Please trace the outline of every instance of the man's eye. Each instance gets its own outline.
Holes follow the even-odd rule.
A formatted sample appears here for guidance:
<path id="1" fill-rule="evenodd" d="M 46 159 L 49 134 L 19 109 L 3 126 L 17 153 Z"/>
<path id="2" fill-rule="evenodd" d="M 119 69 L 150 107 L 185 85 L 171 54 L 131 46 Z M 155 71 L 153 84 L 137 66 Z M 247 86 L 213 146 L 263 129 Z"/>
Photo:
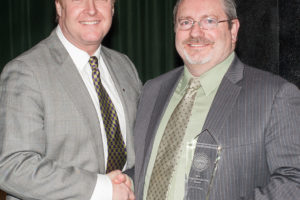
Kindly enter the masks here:
<path id="1" fill-rule="evenodd" d="M 190 21 L 188 20 L 182 20 L 181 22 L 180 20 L 180 25 L 185 26 L 185 25 L 189 25 L 190 23 Z"/>
<path id="2" fill-rule="evenodd" d="M 207 18 L 204 20 L 206 24 L 215 24 L 217 20 L 212 18 Z"/>

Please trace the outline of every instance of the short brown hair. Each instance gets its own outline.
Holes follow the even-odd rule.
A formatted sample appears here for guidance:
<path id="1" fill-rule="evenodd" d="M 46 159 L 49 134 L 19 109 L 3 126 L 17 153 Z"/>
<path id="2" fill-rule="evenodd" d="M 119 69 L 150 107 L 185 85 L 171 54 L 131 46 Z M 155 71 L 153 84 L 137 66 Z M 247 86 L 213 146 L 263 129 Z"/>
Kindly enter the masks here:
<path id="1" fill-rule="evenodd" d="M 229 20 L 236 19 L 237 19 L 236 3 L 235 0 L 220 0 L 223 2 L 224 10 L 224 11 L 227 16 Z M 180 4 L 183 0 L 177 0 L 177 1 L 174 7 L 173 12 L 173 17 L 174 25 L 176 25 L 176 20 L 177 16 L 178 8 Z M 228 21 L 229 25 L 230 30 L 231 29 L 232 23 L 232 21 Z"/>

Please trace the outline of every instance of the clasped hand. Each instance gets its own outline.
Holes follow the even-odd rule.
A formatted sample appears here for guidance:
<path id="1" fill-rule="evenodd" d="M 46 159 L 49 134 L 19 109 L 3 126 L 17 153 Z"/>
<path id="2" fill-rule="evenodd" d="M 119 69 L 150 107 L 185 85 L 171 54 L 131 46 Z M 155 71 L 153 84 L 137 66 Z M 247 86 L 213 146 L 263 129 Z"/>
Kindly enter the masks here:
<path id="1" fill-rule="evenodd" d="M 110 179 L 111 179 L 113 187 L 113 200 L 135 200 L 135 197 L 133 191 L 133 186 L 132 182 L 129 177 L 125 174 L 123 174 L 120 170 L 116 170 L 107 174 Z"/>

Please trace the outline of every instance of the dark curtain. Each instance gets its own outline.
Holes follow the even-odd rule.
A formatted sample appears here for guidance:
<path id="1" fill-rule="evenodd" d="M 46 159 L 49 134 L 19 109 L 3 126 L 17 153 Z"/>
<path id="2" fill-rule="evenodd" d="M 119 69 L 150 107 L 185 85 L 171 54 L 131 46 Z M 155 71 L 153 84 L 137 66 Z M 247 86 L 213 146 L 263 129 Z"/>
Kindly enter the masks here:
<path id="1" fill-rule="evenodd" d="M 54 0 L 1 0 L 1 7 L 0 18 L 2 19 L 2 23 L 0 31 L 0 72 L 5 64 L 10 60 L 31 47 L 39 41 L 48 36 L 54 26 L 55 22 Z"/>
<path id="2" fill-rule="evenodd" d="M 112 28 L 111 33 L 104 42 L 105 44 L 127 54 L 134 62 L 139 72 L 141 79 L 145 81 L 172 69 L 176 66 L 176 52 L 174 46 L 174 39 L 172 19 L 172 11 L 175 0 L 118 0 L 116 6 L 117 13 L 115 13 L 113 29 Z"/>
<path id="3" fill-rule="evenodd" d="M 2 191 L 0 189 L 0 200 L 5 200 L 6 198 L 6 194 Z"/>
<path id="4" fill-rule="evenodd" d="M 300 0 L 238 0 L 238 14 L 241 24 L 236 52 L 243 61 L 258 68 L 278 74 L 300 86 Z M 181 60 L 175 51 L 174 42 L 173 20 L 172 11 L 176 0 L 117 0 L 113 25 L 109 34 L 105 39 L 103 44 L 126 54 L 130 57 L 135 64 L 142 80 L 145 81 L 170 70 L 182 64 Z M 54 0 L 2 0 L 2 11 L 0 14 L 2 21 L 2 25 L 0 35 L 0 72 L 8 61 L 31 47 L 39 41 L 49 35 L 52 29 L 56 26 L 55 17 Z"/>

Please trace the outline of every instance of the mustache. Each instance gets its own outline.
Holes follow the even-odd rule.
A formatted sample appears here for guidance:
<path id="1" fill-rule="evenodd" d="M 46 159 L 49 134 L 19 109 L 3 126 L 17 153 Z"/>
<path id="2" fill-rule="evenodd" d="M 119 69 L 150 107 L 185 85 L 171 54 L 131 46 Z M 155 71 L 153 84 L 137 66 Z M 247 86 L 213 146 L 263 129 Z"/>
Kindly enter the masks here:
<path id="1" fill-rule="evenodd" d="M 206 38 L 202 37 L 192 38 L 191 37 L 183 41 L 183 44 L 192 44 L 196 43 L 199 44 L 210 45 L 214 44 L 214 42 Z"/>

